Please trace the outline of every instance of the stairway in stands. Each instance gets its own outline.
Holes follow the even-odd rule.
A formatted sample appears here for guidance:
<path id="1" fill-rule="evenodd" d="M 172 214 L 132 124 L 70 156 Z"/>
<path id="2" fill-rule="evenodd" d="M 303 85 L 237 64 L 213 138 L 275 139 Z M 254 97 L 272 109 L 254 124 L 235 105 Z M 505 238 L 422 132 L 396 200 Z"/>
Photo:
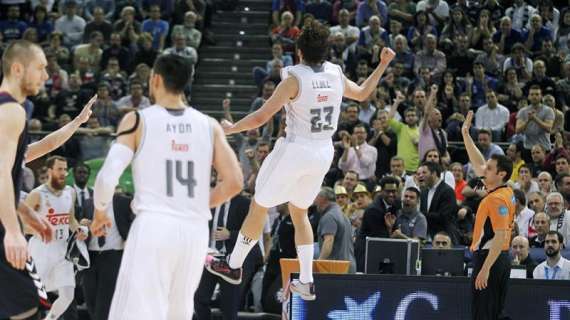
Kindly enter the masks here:
<path id="1" fill-rule="evenodd" d="M 201 47 L 199 51 L 199 62 L 194 83 L 192 87 L 191 104 L 199 110 L 217 118 L 222 116 L 222 100 L 226 97 L 231 98 L 234 114 L 239 118 L 246 114 L 252 101 L 259 91 L 253 82 L 252 70 L 255 65 L 265 67 L 266 62 L 271 59 L 271 48 L 268 32 L 271 4 L 271 0 L 242 0 L 234 12 L 219 11 L 213 16 L 212 27 L 217 42 L 215 46 L 207 45 Z"/>

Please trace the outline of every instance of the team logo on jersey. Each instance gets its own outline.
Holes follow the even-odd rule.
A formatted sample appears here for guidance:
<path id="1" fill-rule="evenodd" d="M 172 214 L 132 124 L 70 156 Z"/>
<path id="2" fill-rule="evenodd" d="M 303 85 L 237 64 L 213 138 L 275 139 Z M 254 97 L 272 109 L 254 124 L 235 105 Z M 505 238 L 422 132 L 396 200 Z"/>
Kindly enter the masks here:
<path id="1" fill-rule="evenodd" d="M 63 213 L 57 214 L 53 208 L 50 208 L 46 217 L 49 222 L 53 225 L 55 226 L 60 225 L 64 225 L 69 224 L 70 215 L 67 213 Z"/>
<path id="2" fill-rule="evenodd" d="M 177 144 L 175 140 L 172 140 L 171 143 L 171 147 L 172 151 L 177 152 L 187 152 L 189 151 L 189 147 L 188 144 Z"/>
<path id="3" fill-rule="evenodd" d="M 506 216 L 508 213 L 508 208 L 505 206 L 500 206 L 499 209 L 499 215 L 504 216 Z"/>
<path id="4" fill-rule="evenodd" d="M 326 102 L 328 101 L 328 97 L 329 96 L 325 95 L 318 94 L 317 98 L 317 102 L 321 103 L 322 102 Z"/>

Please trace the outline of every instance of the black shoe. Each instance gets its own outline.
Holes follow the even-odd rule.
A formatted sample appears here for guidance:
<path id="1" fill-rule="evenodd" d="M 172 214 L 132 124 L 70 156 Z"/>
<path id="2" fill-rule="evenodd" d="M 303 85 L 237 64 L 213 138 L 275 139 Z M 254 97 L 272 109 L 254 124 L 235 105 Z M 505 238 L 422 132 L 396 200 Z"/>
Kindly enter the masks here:
<path id="1" fill-rule="evenodd" d="M 220 277 L 226 281 L 231 284 L 238 285 L 242 282 L 242 268 L 234 269 L 231 268 L 225 258 L 218 258 L 209 255 L 206 260 L 205 268 L 211 273 Z"/>

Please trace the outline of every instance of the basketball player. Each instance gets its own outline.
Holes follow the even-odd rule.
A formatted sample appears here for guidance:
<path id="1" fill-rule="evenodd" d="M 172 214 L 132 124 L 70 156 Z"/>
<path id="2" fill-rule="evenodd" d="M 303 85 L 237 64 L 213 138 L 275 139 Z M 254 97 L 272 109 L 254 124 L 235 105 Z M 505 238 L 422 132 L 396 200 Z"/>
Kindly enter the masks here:
<path id="1" fill-rule="evenodd" d="M 0 245 L 0 298 L 0 319 L 37 319 L 38 293 L 41 283 L 35 285 L 30 273 L 34 268 L 32 263 L 26 263 L 28 256 L 28 248 L 18 221 L 17 211 L 24 223 L 36 232 L 44 241 L 49 242 L 54 234 L 51 225 L 26 205 L 18 202 L 22 180 L 22 167 L 24 163 L 36 159 L 57 148 L 67 140 L 80 125 L 88 119 L 96 97 L 92 98 L 77 118 L 59 130 L 28 146 L 26 115 L 25 111 L 21 105 L 27 97 L 37 95 L 49 76 L 46 71 L 47 61 L 41 47 L 28 41 L 18 40 L 10 43 L 2 55 L 2 67 L 3 79 L 0 88 L 0 145 L 3 149 L 0 153 L 0 194 L 3 198 L 3 204 L 0 210 L 0 237 L 2 241 Z"/>
<path id="2" fill-rule="evenodd" d="M 95 236 L 105 235 L 105 229 L 112 225 L 105 209 L 112 203 L 113 193 L 123 170 L 132 162 L 135 191 L 132 207 L 137 216 L 131 228 L 124 252 L 109 316 L 110 320 L 148 319 L 159 320 L 192 318 L 194 293 L 199 283 L 208 248 L 210 208 L 219 206 L 240 192 L 243 186 L 243 177 L 236 156 L 227 142 L 221 126 L 214 120 L 194 109 L 185 105 L 183 101 L 184 89 L 192 77 L 193 69 L 186 59 L 175 54 L 161 55 L 156 59 L 149 81 L 149 90 L 156 104 L 141 111 L 128 113 L 119 126 L 117 140 L 112 146 L 103 166 L 96 179 L 94 194 L 95 214 L 91 229 Z M 216 170 L 220 182 L 210 191 L 211 166 Z"/>
<path id="3" fill-rule="evenodd" d="M 313 234 L 307 215 L 307 209 L 313 202 L 319 192 L 324 177 L 330 167 L 334 153 L 331 137 L 336 130 L 343 96 L 354 100 L 363 101 L 373 93 L 383 73 L 396 54 L 389 47 L 382 50 L 378 67 L 360 86 L 345 77 L 340 66 L 325 61 L 328 51 L 329 32 L 327 27 L 316 21 L 303 30 L 297 41 L 297 51 L 301 63 L 295 66 L 284 68 L 281 75 L 282 81 L 277 87 L 274 93 L 260 109 L 235 124 L 226 121 L 222 123 L 226 134 L 232 134 L 257 128 L 267 122 L 285 105 L 287 113 L 286 120 L 286 138 L 280 138 L 276 143 L 273 151 L 263 163 L 256 181 L 255 197 L 247 217 L 240 231 L 236 245 L 228 261 L 209 256 L 206 266 L 207 270 L 234 284 L 240 283 L 242 274 L 241 268 L 247 255 L 259 239 L 266 217 L 268 208 L 289 202 L 289 209 L 295 228 L 295 239 L 300 265 L 300 279 L 292 282 L 290 288 L 306 300 L 315 300 L 315 296 L 312 276 Z"/>
<path id="4" fill-rule="evenodd" d="M 29 249 L 36 266 L 38 273 L 48 292 L 57 292 L 58 298 L 52 305 L 46 319 L 58 319 L 66 310 L 74 299 L 75 277 L 73 263 L 65 259 L 67 247 L 67 240 L 71 231 L 78 231 L 77 240 L 85 240 L 87 236 L 87 229 L 83 231 L 76 220 L 74 214 L 75 192 L 73 188 L 65 185 L 65 179 L 67 175 L 67 160 L 59 156 L 54 156 L 47 159 L 46 164 L 48 171 L 48 181 L 35 189 L 27 196 L 25 203 L 35 211 L 48 220 L 55 232 L 53 239 L 50 243 L 43 243 L 41 239 L 35 235 L 29 240 Z"/>

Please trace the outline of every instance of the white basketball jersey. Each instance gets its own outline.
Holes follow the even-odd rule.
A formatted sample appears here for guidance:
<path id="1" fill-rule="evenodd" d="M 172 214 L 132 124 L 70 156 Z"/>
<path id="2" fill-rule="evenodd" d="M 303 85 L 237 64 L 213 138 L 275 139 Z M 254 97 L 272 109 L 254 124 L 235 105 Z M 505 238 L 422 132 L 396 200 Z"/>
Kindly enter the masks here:
<path id="1" fill-rule="evenodd" d="M 143 134 L 132 164 L 135 193 L 134 201 L 132 206 L 135 213 L 146 211 L 156 213 L 162 213 L 203 220 L 208 220 L 212 217 L 209 208 L 211 169 L 212 165 L 214 133 L 210 118 L 191 107 L 178 111 L 168 110 L 156 104 L 140 111 L 143 128 Z"/>
<path id="2" fill-rule="evenodd" d="M 303 64 L 287 67 L 282 69 L 281 76 L 283 80 L 292 75 L 297 79 L 299 86 L 298 96 L 294 100 L 290 101 L 286 107 L 286 131 L 287 137 L 293 141 L 295 137 L 301 137 L 306 139 L 319 140 L 330 140 L 337 128 L 338 120 L 340 113 L 340 108 L 344 92 L 344 75 L 340 66 L 334 64 L 329 62 L 325 62 L 317 69 Z"/>
<path id="3" fill-rule="evenodd" d="M 45 217 L 52 226 L 54 230 L 54 237 L 52 243 L 66 243 L 69 236 L 69 224 L 70 214 L 74 205 L 73 196 L 74 191 L 72 187 L 66 185 L 61 194 L 58 196 L 52 193 L 44 183 L 37 190 L 40 196 L 40 207 L 38 212 L 41 216 Z"/>

